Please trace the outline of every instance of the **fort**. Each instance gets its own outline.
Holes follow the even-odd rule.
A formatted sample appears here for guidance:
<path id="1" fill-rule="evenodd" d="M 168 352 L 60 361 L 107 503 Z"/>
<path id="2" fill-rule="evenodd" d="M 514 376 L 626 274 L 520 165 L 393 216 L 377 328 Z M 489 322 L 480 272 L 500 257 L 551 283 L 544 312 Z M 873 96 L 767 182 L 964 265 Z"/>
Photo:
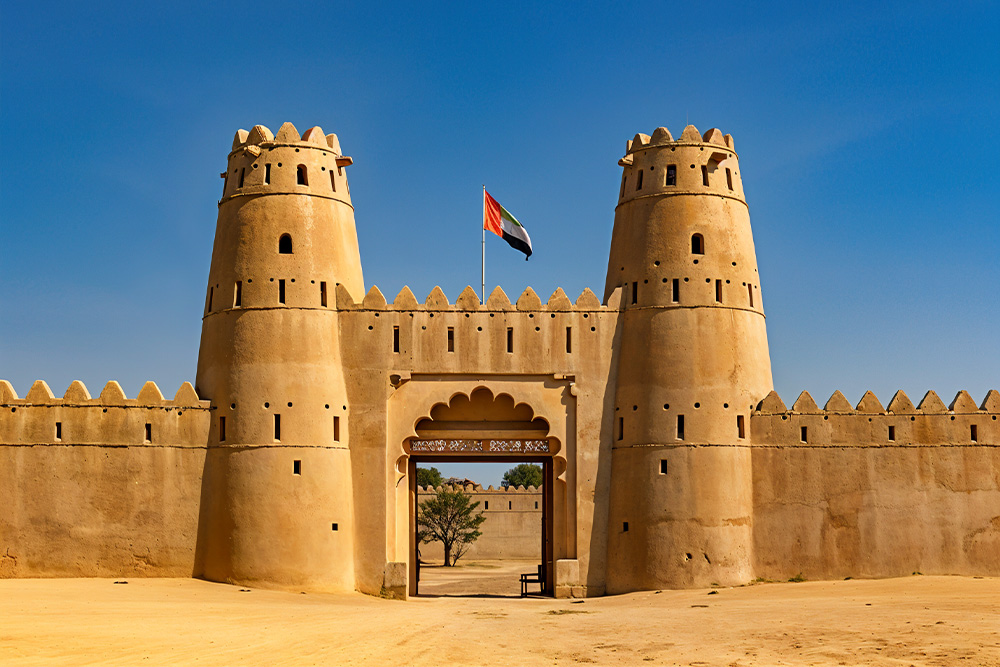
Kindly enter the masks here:
<path id="1" fill-rule="evenodd" d="M 262 125 L 236 134 L 228 159 L 208 280 L 196 379 L 168 399 L 150 382 L 132 400 L 112 381 L 95 398 L 77 381 L 59 398 L 40 380 L 20 399 L 9 382 L 0 382 L 0 481 L 8 506 L 0 515 L 0 577 L 195 577 L 252 586 L 315 591 L 355 590 L 404 598 L 416 592 L 416 464 L 446 461 L 531 461 L 543 466 L 544 485 L 530 490 L 547 593 L 562 597 L 747 583 L 757 578 L 877 578 L 913 573 L 1000 576 L 1000 394 L 994 389 L 978 402 L 962 391 L 947 405 L 931 390 L 916 404 L 900 391 L 885 405 L 869 391 L 854 406 L 838 391 L 822 407 L 805 391 L 789 407 L 773 390 L 760 280 L 737 153 L 731 136 L 687 126 L 676 141 L 664 127 L 627 141 L 603 297 L 586 290 L 573 301 L 560 289 L 544 301 L 529 287 L 513 301 L 498 287 L 483 303 L 471 287 L 451 301 L 436 287 L 421 304 L 406 286 L 390 302 L 376 286 L 366 290 L 346 170 L 354 161 L 343 154 L 337 137 L 314 126 L 302 135 L 288 122 L 275 135 Z"/>

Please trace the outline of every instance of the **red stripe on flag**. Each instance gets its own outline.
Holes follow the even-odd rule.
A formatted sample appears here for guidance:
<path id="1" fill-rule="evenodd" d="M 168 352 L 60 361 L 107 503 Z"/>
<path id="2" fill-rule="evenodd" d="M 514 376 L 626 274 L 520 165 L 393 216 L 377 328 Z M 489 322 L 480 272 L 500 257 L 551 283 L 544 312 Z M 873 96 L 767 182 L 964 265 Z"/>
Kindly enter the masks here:
<path id="1" fill-rule="evenodd" d="M 503 238 L 503 233 L 501 221 L 501 208 L 498 202 L 487 193 L 484 188 L 484 217 L 483 228 Z"/>

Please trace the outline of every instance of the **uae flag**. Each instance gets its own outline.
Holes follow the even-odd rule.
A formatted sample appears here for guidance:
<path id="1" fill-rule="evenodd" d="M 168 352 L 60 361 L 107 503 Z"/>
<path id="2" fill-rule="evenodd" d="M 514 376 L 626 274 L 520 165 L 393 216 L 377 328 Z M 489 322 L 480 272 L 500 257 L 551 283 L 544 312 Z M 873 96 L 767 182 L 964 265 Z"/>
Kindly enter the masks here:
<path id="1" fill-rule="evenodd" d="M 527 259 L 532 253 L 531 240 L 525 228 L 504 208 L 491 196 L 484 190 L 484 229 L 490 231 L 503 239 L 512 247 L 524 253 Z"/>

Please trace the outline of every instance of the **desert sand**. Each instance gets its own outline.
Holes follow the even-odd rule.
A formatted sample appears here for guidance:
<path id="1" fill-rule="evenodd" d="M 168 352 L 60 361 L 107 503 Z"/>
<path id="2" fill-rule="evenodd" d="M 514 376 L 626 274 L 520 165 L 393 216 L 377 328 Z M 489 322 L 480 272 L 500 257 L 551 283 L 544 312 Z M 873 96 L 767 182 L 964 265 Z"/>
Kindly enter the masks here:
<path id="1" fill-rule="evenodd" d="M 951 665 L 1000 666 L 1000 579 L 917 576 L 896 579 L 757 584 L 736 588 L 653 592 L 580 600 L 517 597 L 516 572 L 531 569 L 522 563 L 469 563 L 459 568 L 424 568 L 424 596 L 403 602 L 352 594 L 317 594 L 251 589 L 190 579 L 128 579 L 126 585 L 106 579 L 0 580 L 0 665 L 564 665 L 580 663 L 598 665 Z"/>

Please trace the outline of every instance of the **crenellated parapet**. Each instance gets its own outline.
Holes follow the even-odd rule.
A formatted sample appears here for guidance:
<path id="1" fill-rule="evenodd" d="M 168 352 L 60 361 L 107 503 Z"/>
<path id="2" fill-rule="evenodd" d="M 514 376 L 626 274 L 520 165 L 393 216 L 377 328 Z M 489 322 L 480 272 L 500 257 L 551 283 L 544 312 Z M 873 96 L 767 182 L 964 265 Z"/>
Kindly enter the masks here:
<path id="1" fill-rule="evenodd" d="M 434 288 L 420 304 L 408 286 L 403 287 L 392 302 L 388 302 L 378 287 L 372 286 L 361 302 L 355 302 L 348 292 L 340 287 L 337 291 L 337 308 L 347 311 L 456 312 L 462 313 L 480 311 L 510 311 L 530 313 L 541 312 L 587 312 L 618 311 L 619 299 L 615 297 L 602 304 L 593 291 L 586 287 L 573 303 L 561 288 L 557 288 L 544 304 L 532 288 L 528 286 L 515 301 L 511 302 L 502 288 L 496 287 L 484 304 L 471 286 L 467 286 L 452 304 L 439 286 Z"/>
<path id="2" fill-rule="evenodd" d="M 821 409 L 808 392 L 803 391 L 789 409 L 774 390 L 760 402 L 751 416 L 751 439 L 754 446 L 807 447 L 997 446 L 1000 442 L 1000 393 L 991 389 L 979 404 L 963 389 L 947 406 L 934 391 L 928 391 L 917 405 L 902 391 L 897 391 L 885 408 L 873 392 L 867 390 L 854 407 L 840 391 L 835 391 Z"/>
<path id="3" fill-rule="evenodd" d="M 0 445 L 33 445 L 160 446 L 206 448 L 211 402 L 200 399 L 189 382 L 183 383 L 172 399 L 166 399 L 154 381 L 146 382 L 136 397 L 130 400 L 116 381 L 109 381 L 97 397 L 92 397 L 86 386 L 79 380 L 72 382 L 62 397 L 56 397 L 44 381 L 39 380 L 34 383 L 24 398 L 19 398 L 9 382 L 0 379 Z"/>
<path id="4" fill-rule="evenodd" d="M 249 132 L 242 129 L 236 133 L 228 160 L 227 171 L 220 174 L 224 181 L 222 202 L 234 197 L 277 194 L 303 194 L 338 200 L 350 205 L 350 195 L 344 167 L 354 164 L 352 158 L 343 155 L 337 135 L 324 133 L 320 127 L 311 127 L 301 136 L 293 124 L 285 122 L 275 135 L 264 125 L 256 125 Z"/>

